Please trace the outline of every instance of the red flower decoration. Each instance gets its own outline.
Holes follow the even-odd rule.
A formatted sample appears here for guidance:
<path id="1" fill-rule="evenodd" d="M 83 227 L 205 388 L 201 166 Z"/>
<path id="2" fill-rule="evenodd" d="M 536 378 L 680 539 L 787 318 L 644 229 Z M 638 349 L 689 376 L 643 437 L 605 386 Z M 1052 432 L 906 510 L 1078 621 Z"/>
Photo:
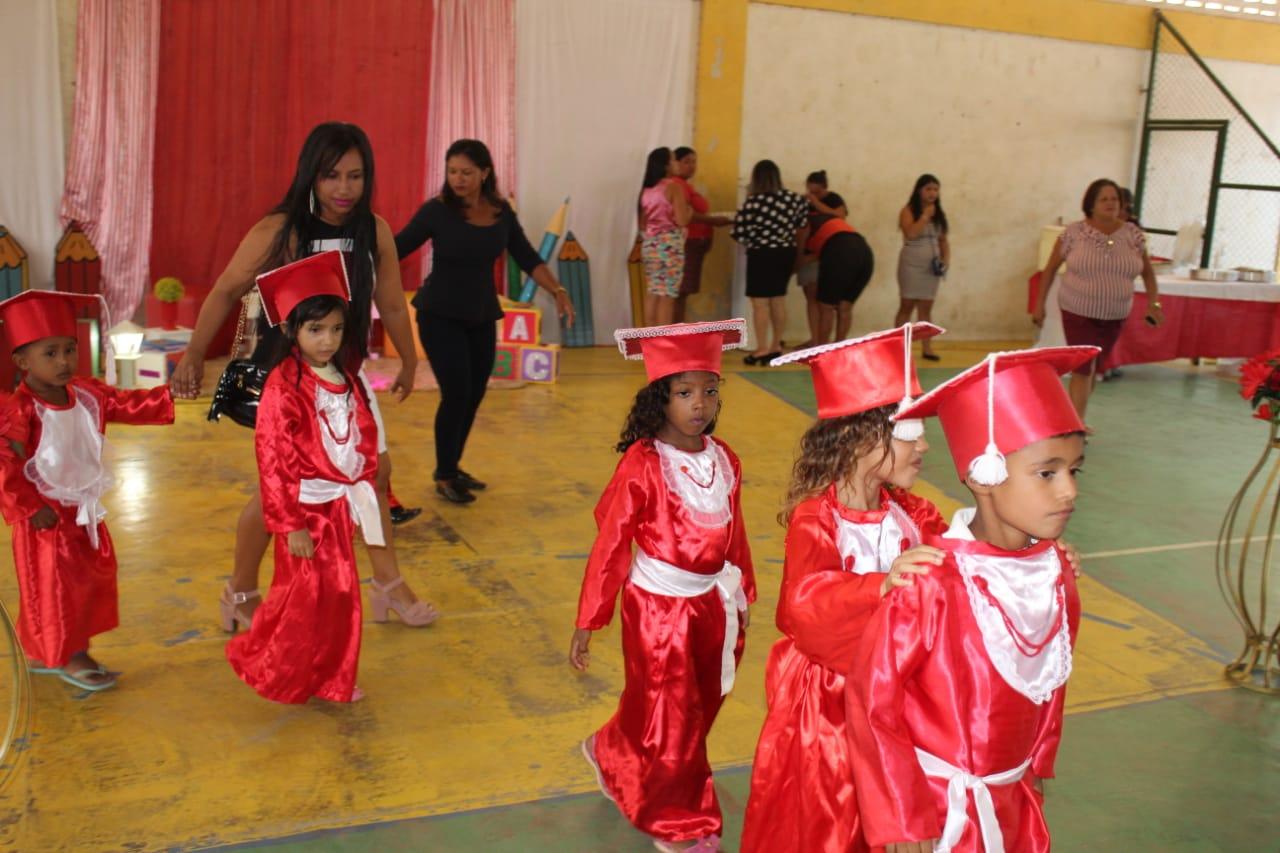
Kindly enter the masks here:
<path id="1" fill-rule="evenodd" d="M 1280 420 L 1280 349 L 1252 357 L 1242 366 L 1240 379 L 1241 395 L 1255 407 L 1254 417 L 1261 420 L 1270 421 Z"/>

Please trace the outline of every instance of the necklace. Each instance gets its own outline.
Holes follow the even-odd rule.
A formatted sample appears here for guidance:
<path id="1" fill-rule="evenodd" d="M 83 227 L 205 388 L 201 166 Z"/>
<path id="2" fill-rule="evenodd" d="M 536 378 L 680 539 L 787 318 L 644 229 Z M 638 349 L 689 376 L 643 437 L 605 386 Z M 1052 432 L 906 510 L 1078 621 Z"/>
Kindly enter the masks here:
<path id="1" fill-rule="evenodd" d="M 717 462 L 713 459 L 711 465 L 711 472 L 710 479 L 705 483 L 697 479 L 690 470 L 687 465 L 681 465 L 679 470 L 692 482 L 699 487 L 703 489 L 709 489 L 714 485 L 717 473 Z"/>

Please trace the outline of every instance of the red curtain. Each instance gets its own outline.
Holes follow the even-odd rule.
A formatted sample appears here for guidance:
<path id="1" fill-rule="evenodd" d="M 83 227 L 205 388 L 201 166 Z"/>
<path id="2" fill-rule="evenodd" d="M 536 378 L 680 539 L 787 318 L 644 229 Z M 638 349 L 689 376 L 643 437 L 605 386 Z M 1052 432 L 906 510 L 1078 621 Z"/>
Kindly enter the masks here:
<path id="1" fill-rule="evenodd" d="M 174 274 L 200 295 L 211 286 L 250 227 L 280 201 L 290 181 L 303 140 L 314 124 L 336 119 L 360 125 L 370 137 L 376 160 L 375 210 L 396 230 L 405 224 L 423 199 L 433 4 L 419 0 L 167 0 L 162 6 L 154 168 L 154 207 L 151 278 Z M 416 274 L 405 280 L 406 289 L 417 287 Z"/>

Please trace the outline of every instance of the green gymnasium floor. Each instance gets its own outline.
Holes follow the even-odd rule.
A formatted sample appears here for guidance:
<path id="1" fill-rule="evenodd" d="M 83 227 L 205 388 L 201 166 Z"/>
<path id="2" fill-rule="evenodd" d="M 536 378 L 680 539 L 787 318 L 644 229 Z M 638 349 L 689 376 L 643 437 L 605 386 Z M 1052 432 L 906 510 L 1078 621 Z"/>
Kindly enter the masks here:
<path id="1" fill-rule="evenodd" d="M 0 797 L 0 843 L 17 850 L 486 851 L 640 851 L 653 849 L 597 792 L 575 743 L 610 714 L 622 679 L 616 630 L 596 637 L 591 673 L 578 677 L 564 663 L 583 558 L 591 543 L 591 508 L 616 459 L 607 449 L 643 374 L 608 350 L 568 351 L 558 386 L 492 392 L 482 411 L 467 466 L 496 485 L 473 507 L 446 506 L 425 494 L 433 393 L 420 392 L 401 408 L 386 404 L 401 496 L 427 511 L 397 535 L 409 579 L 447 613 L 439 625 L 425 632 L 368 624 L 360 681 L 370 697 L 356 706 L 273 707 L 239 684 L 226 666 L 212 606 L 226 573 L 232 524 L 253 466 L 246 436 L 234 428 L 203 424 L 199 407 L 183 407 L 173 431 L 118 430 L 112 435 L 125 465 L 150 470 L 171 511 L 198 512 L 197 522 L 182 529 L 144 510 L 125 475 L 108 519 L 121 552 L 122 627 L 102 640 L 102 657 L 126 673 L 118 690 L 87 698 L 48 680 L 36 681 L 36 719 L 22 774 Z M 1266 438 L 1231 384 L 1204 367 L 1128 367 L 1122 380 L 1099 387 L 1088 418 L 1095 429 L 1069 539 L 1085 554 L 1085 611 L 1056 782 L 1048 784 L 1049 818 L 1057 850 L 1280 850 L 1275 804 L 1280 777 L 1280 700 L 1228 687 L 1219 674 L 1240 641 L 1213 579 L 1212 548 L 1224 508 Z M 776 634 L 771 624 L 781 566 L 782 531 L 773 521 L 797 439 L 813 414 L 807 371 L 742 368 L 731 359 L 720 432 L 745 460 L 744 499 L 761 591 L 738 684 L 712 734 L 711 749 L 727 823 L 725 849 L 735 851 L 749 784 L 749 760 L 764 712 L 763 661 Z M 935 424 L 920 490 L 949 511 L 965 499 Z M 220 450 L 218 466 L 199 473 L 157 461 L 193 440 Z M 928 387 L 982 356 L 977 347 L 942 346 L 949 367 L 921 371 Z M 197 562 L 182 549 L 151 545 L 160 559 L 144 560 L 145 542 L 181 533 L 200 543 Z M 14 601 L 11 579 L 0 593 Z"/>

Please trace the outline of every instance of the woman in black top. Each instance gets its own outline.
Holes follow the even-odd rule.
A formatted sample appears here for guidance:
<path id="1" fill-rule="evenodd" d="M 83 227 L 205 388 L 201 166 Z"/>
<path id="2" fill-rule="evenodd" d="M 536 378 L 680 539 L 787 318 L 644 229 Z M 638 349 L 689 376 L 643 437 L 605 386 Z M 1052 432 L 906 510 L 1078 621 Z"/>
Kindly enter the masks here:
<path id="1" fill-rule="evenodd" d="M 746 364 L 765 364 L 782 353 L 782 336 L 786 321 L 785 292 L 792 273 L 798 266 L 798 254 L 805 235 L 807 204 L 805 198 L 783 187 L 779 168 L 772 160 L 761 160 L 753 167 L 747 199 L 735 216 L 731 237 L 747 249 L 746 294 L 751 300 L 756 349 L 744 358 Z"/>
<path id="2" fill-rule="evenodd" d="M 504 249 L 535 282 L 553 295 L 558 312 L 572 325 L 575 313 L 567 293 L 528 241 L 510 205 L 497 194 L 492 158 L 485 144 L 477 140 L 462 139 L 452 144 L 446 153 L 446 180 L 438 196 L 426 202 L 394 239 L 401 260 L 432 239 L 432 270 L 413 300 L 421 342 L 440 387 L 441 397 L 435 420 L 436 467 L 433 476 L 438 494 L 454 503 L 468 503 L 475 500 L 473 492 L 487 487 L 458 466 L 494 364 L 496 349 L 496 322 L 503 316 L 494 285 L 493 268 Z"/>
<path id="3" fill-rule="evenodd" d="M 171 377 L 171 386 L 176 396 L 191 399 L 200 394 L 206 349 L 232 310 L 239 310 L 241 299 L 253 289 L 256 275 L 332 247 L 343 251 L 353 296 L 347 333 L 363 358 L 366 352 L 372 304 L 376 304 L 385 330 L 403 357 L 403 366 L 390 391 L 401 401 L 411 392 L 417 360 L 396 257 L 390 250 L 394 241 L 389 225 L 373 212 L 374 156 L 366 134 L 356 125 L 331 121 L 314 127 L 301 148 L 294 177 L 280 204 L 249 231 L 203 303 L 187 349 Z M 221 613 L 224 629 L 248 628 L 259 601 L 258 567 L 271 539 L 264 522 L 260 496 L 256 490 L 238 520 L 233 575 L 221 597 Z M 386 598 L 405 624 L 417 627 L 431 623 L 439 614 L 431 605 L 418 599 L 401 578 L 393 542 L 387 498 L 391 465 L 380 424 L 377 488 L 387 546 L 368 548 L 374 576 L 370 597 Z M 262 323 L 260 344 L 268 345 L 279 338 L 279 332 Z M 266 349 L 260 345 L 254 356 L 259 358 Z M 346 366 L 358 371 L 359 364 Z"/>
<path id="4" fill-rule="evenodd" d="M 830 341 L 820 339 L 821 310 L 817 297 L 819 264 L 818 257 L 806 254 L 803 258 L 796 276 L 806 299 L 806 313 L 810 337 L 805 343 L 798 345 L 795 349 L 803 349 Z M 814 231 L 815 217 L 825 215 L 848 219 L 848 209 L 846 203 L 839 194 L 829 190 L 828 178 L 824 169 L 809 174 L 806 179 L 806 190 L 809 207 L 809 219 L 810 233 Z"/>

